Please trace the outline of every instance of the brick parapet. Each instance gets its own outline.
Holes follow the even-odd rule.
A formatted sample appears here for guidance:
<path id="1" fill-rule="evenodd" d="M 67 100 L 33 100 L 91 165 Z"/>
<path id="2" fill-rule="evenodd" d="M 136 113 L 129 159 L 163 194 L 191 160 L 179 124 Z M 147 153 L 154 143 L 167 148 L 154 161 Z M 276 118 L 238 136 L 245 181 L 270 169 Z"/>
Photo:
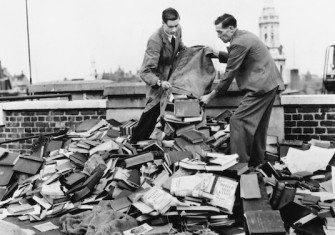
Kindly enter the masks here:
<path id="1" fill-rule="evenodd" d="M 70 128 L 86 119 L 106 119 L 106 100 L 85 100 L 80 101 L 36 101 L 14 102 L 5 103 L 1 104 L 2 108 L 3 124 L 0 128 L 0 142 L 25 138 L 59 132 L 61 130 Z M 33 138 L 2 144 L 1 143 L 0 147 L 8 149 L 12 151 L 24 153 L 29 153 L 32 143 L 38 138 Z"/>
<path id="2" fill-rule="evenodd" d="M 308 141 L 312 139 L 335 141 L 335 95 L 294 95 L 290 96 L 281 96 L 281 103 L 284 108 L 284 127 L 285 139 L 292 140 L 301 140 Z"/>

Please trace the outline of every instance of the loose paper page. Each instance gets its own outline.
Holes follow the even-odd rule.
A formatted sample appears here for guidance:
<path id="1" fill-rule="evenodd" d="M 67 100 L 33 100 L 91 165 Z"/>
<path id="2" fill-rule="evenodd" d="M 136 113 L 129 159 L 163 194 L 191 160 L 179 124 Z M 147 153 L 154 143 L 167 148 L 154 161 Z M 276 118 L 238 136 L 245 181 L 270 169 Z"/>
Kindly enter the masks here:
<path id="1" fill-rule="evenodd" d="M 41 232 L 44 232 L 56 229 L 60 228 L 59 227 L 50 222 L 48 222 L 46 223 L 37 225 L 33 226 L 33 227 Z"/>
<path id="2" fill-rule="evenodd" d="M 291 173 L 294 174 L 301 171 L 305 171 L 314 172 L 318 170 L 326 168 L 326 167 L 334 154 L 335 150 L 335 149 L 328 149 L 322 148 L 315 146 L 312 145 L 309 150 L 305 151 L 293 148 L 289 148 L 286 158 L 282 160 L 284 160 Z"/>

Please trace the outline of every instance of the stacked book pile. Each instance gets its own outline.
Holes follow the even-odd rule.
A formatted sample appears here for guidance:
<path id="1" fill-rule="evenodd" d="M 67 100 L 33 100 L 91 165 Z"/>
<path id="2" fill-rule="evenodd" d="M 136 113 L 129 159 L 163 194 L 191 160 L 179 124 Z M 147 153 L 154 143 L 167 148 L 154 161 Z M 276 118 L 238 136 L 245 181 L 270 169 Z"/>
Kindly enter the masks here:
<path id="1" fill-rule="evenodd" d="M 133 144 L 129 144 L 130 134 L 126 130 L 133 121 L 121 123 L 115 120 L 86 120 L 65 133 L 51 138 L 40 137 L 33 145 L 32 155 L 19 155 L 1 148 L 0 166 L 10 167 L 10 173 L 3 173 L 6 177 L 1 178 L 3 188 L 0 204 L 3 217 L 16 218 L 20 221 L 50 222 L 52 218 L 61 218 L 61 222 L 55 224 L 62 230 L 67 232 L 63 225 L 71 221 L 70 215 L 78 215 L 101 209 L 104 202 L 108 204 L 108 209 L 132 217 L 137 224 L 133 229 L 144 231 L 148 234 L 169 234 L 172 230 L 178 232 L 220 234 L 239 233 L 248 231 L 257 234 L 283 234 L 282 220 L 287 224 L 297 229 L 306 229 L 307 221 L 314 221 L 316 208 L 323 208 L 319 211 L 324 217 L 333 217 L 332 210 L 335 206 L 328 197 L 299 191 L 299 188 L 308 189 L 312 192 L 320 192 L 323 187 L 313 178 L 313 173 L 301 172 L 293 174 L 287 169 L 281 168 L 269 161 L 254 169 L 249 169 L 248 164 L 239 162 L 239 155 L 229 153 L 229 118 L 232 112 L 224 111 L 215 116 L 206 116 L 196 99 L 176 98 L 172 104 L 177 108 L 171 112 L 178 118 L 182 118 L 181 122 L 166 121 L 165 132 L 161 139 L 149 139 Z M 268 151 L 274 152 L 277 146 L 277 138 L 270 138 Z M 266 183 L 263 188 L 258 184 L 256 174 L 262 177 Z M 184 122 L 185 118 L 193 118 L 201 116 L 201 120 Z M 261 212 L 252 209 L 264 204 L 266 209 Z M 327 227 L 323 219 L 325 229 L 332 230 L 330 218 Z M 263 226 L 273 220 L 272 224 L 271 228 Z M 87 216 L 80 223 L 87 221 L 91 217 Z M 185 111 L 184 107 L 192 107 L 192 110 Z M 126 229 L 123 234 L 133 234 Z M 89 227 L 77 224 L 83 228 Z"/>

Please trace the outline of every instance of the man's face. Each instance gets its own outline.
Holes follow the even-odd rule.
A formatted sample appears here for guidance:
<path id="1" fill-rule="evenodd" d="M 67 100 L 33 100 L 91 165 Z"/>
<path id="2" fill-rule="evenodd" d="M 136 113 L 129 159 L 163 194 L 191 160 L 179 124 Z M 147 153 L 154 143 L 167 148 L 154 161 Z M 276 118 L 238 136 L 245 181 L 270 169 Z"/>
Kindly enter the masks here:
<path id="1" fill-rule="evenodd" d="M 218 37 L 225 43 L 229 42 L 231 40 L 233 33 L 232 27 L 230 26 L 226 28 L 222 28 L 222 24 L 221 23 L 216 25 L 215 26 L 215 27 Z"/>
<path id="2" fill-rule="evenodd" d="M 177 20 L 168 20 L 167 23 L 164 23 L 163 21 L 163 28 L 166 34 L 167 33 L 168 35 L 175 36 L 176 33 L 179 26 L 179 23 L 180 19 L 175 19 Z"/>

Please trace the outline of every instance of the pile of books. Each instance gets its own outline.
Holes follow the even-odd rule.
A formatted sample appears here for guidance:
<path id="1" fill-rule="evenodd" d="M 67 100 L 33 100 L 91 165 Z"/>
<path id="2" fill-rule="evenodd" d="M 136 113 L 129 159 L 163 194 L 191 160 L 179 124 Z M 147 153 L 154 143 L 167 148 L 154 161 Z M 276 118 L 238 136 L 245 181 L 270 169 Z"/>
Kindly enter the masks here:
<path id="1" fill-rule="evenodd" d="M 143 140 L 135 144 L 128 143 L 132 128 L 136 122 L 132 120 L 122 123 L 115 120 L 85 120 L 62 136 L 50 139 L 39 153 L 39 157 L 15 155 L 4 150 L 3 157 L 0 157 L 0 165 L 7 161 L 13 169 L 13 176 L 28 175 L 23 180 L 17 181 L 15 177 L 6 178 L 4 195 L 1 199 L 0 206 L 3 211 L 24 221 L 42 221 L 69 213 L 75 214 L 100 208 L 102 203 L 108 201 L 108 208 L 114 211 L 126 213 L 134 218 L 140 227 L 148 224 L 148 234 L 159 234 L 161 230 L 168 234 L 171 227 L 178 232 L 186 231 L 190 232 L 209 231 L 213 234 L 225 234 L 225 231 L 232 231 L 232 226 L 241 227 L 244 223 L 241 219 L 242 208 L 240 204 L 241 190 L 239 186 L 250 170 L 247 163 L 240 163 L 238 154 L 230 154 L 229 143 L 230 136 L 229 127 L 229 119 L 231 112 L 225 111 L 215 116 L 207 116 L 200 106 L 198 100 L 178 97 L 172 103 L 176 110 L 170 110 L 176 118 L 181 118 L 181 122 L 166 121 L 166 127 L 170 132 L 162 139 Z M 271 185 L 276 192 L 269 195 L 274 211 L 286 209 L 295 195 L 295 191 L 290 191 L 291 187 L 285 184 L 284 191 L 280 181 L 285 175 L 277 171 L 269 162 L 257 169 L 265 178 L 278 180 Z M 247 229 L 257 232 L 257 226 L 250 221 Z M 313 198 L 306 196 L 302 202 L 311 204 Z M 185 118 L 201 117 L 201 119 L 185 122 Z M 252 221 L 251 214 L 247 213 L 245 218 Z M 272 217 L 279 221 L 278 212 Z M 192 110 L 184 109 L 192 106 Z M 259 218 L 265 216 L 256 214 Z"/>

